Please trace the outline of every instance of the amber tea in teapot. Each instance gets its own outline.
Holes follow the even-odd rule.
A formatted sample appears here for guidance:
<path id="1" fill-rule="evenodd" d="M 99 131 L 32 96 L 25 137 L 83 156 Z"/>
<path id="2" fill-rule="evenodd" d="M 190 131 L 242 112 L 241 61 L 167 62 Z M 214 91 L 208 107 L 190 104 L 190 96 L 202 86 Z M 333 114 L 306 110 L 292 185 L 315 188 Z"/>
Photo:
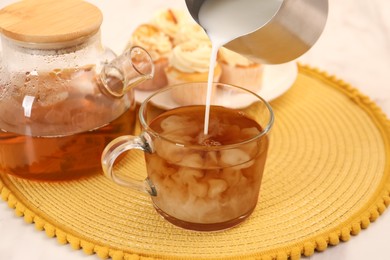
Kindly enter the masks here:
<path id="1" fill-rule="evenodd" d="M 105 146 L 116 137 L 132 133 L 135 125 L 135 104 L 132 86 L 152 77 L 154 72 L 153 64 L 147 52 L 137 46 L 117 57 L 112 51 L 101 46 L 99 29 L 102 21 L 102 14 L 94 5 L 81 1 L 36 0 L 19 2 L 0 10 L 0 26 L 2 49 L 0 69 L 0 172 L 25 178 L 41 180 L 58 180 L 79 178 L 101 169 L 100 160 L 101 154 Z M 86 19 L 79 22 L 80 11 Z"/>
<path id="2" fill-rule="evenodd" d="M 22 177 L 38 179 L 61 179 L 75 178 L 83 176 L 93 169 L 100 169 L 100 157 L 102 151 L 109 141 L 118 136 L 132 133 L 135 121 L 135 106 L 127 107 L 119 101 L 117 107 L 113 110 L 111 98 L 104 95 L 98 95 L 94 93 L 87 94 L 79 93 L 78 88 L 84 84 L 94 84 L 95 71 L 80 69 L 72 71 L 57 71 L 37 76 L 31 75 L 24 77 L 26 91 L 32 88 L 28 83 L 35 82 L 34 77 L 39 79 L 35 83 L 39 84 L 55 84 L 55 77 L 67 77 L 72 78 L 67 85 L 62 86 L 65 91 L 55 94 L 48 85 L 47 92 L 35 93 L 31 96 L 26 93 L 20 93 L 19 98 L 15 97 L 0 102 L 0 167 L 1 171 Z M 113 111 L 123 111 L 123 114 L 115 115 L 115 120 L 109 121 L 113 116 Z M 43 101 L 39 100 L 40 96 L 44 96 Z M 26 129 L 30 129 L 31 133 L 26 133 Z"/>

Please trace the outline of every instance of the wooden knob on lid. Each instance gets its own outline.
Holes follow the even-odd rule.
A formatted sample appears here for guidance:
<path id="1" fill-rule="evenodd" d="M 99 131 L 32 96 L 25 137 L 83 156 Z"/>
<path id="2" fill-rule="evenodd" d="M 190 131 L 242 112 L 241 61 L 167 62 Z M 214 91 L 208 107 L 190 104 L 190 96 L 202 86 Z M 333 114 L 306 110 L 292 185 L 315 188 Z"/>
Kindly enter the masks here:
<path id="1" fill-rule="evenodd" d="M 70 41 L 95 34 L 99 29 L 103 19 L 101 11 L 95 6 L 89 3 L 79 0 L 25 0 L 8 6 L 0 10 L 0 32 L 6 36 L 12 39 L 24 42 L 37 43 L 56 43 Z"/>

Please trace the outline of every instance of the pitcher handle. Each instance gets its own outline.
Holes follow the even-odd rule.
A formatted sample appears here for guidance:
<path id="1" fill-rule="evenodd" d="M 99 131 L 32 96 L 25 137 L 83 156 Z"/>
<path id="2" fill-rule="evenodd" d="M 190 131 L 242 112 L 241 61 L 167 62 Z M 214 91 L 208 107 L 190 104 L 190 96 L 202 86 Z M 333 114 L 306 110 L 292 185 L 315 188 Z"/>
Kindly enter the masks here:
<path id="1" fill-rule="evenodd" d="M 151 146 L 147 140 L 148 138 L 144 136 L 136 136 L 126 135 L 117 138 L 110 142 L 105 148 L 102 154 L 101 160 L 102 166 L 103 171 L 105 176 L 112 180 L 116 183 L 123 186 L 128 187 L 141 192 L 146 193 L 152 196 L 156 196 L 157 194 L 155 187 L 149 178 L 146 178 L 143 182 L 126 176 L 118 176 L 115 172 L 113 168 L 116 161 L 121 154 L 130 150 L 135 149 L 141 150 L 145 152 L 152 152 Z"/>

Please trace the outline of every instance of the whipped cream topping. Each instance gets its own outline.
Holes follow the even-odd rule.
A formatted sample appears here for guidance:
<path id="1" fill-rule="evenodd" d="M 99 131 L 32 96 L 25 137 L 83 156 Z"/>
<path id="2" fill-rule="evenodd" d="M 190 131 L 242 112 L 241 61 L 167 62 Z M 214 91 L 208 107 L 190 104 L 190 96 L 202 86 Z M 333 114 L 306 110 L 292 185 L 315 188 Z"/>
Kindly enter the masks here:
<path id="1" fill-rule="evenodd" d="M 181 23 L 185 23 L 189 21 L 189 15 L 186 14 L 183 10 L 173 9 L 166 9 L 156 12 L 155 14 L 151 21 L 152 24 L 159 28 L 173 39 L 178 31 Z"/>
<path id="2" fill-rule="evenodd" d="M 192 40 L 197 41 L 206 41 L 210 43 L 209 37 L 208 36 L 202 27 L 197 24 L 193 23 L 189 23 L 185 24 L 182 24 L 179 29 L 174 40 L 175 45 Z"/>
<path id="3" fill-rule="evenodd" d="M 203 73 L 208 72 L 211 52 L 211 45 L 207 42 L 203 42 L 189 41 L 178 45 L 173 49 L 172 54 L 170 58 L 170 62 L 171 66 L 182 72 L 189 73 Z"/>
<path id="4" fill-rule="evenodd" d="M 133 33 L 131 40 L 132 45 L 140 46 L 147 50 L 151 56 L 153 60 L 157 60 L 162 57 L 168 57 L 173 47 L 171 42 L 168 36 L 155 26 L 148 24 L 143 24 L 136 28 L 136 29 Z"/>
<path id="5" fill-rule="evenodd" d="M 253 65 L 258 63 L 256 63 L 241 55 L 235 52 L 229 50 L 223 47 L 224 48 L 220 48 L 218 55 L 218 59 L 222 62 L 223 62 L 231 66 L 240 66 L 245 67 Z"/>

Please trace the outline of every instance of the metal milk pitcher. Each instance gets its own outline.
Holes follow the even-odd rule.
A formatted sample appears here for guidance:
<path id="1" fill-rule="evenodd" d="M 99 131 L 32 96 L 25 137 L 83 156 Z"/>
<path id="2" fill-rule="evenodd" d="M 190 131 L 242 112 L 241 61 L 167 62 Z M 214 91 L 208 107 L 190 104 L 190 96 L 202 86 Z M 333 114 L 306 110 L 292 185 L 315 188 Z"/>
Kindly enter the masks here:
<path id="1" fill-rule="evenodd" d="M 271 18 L 263 25 L 254 31 L 240 36 L 225 44 L 224 47 L 241 54 L 255 61 L 266 64 L 278 64 L 288 62 L 297 58 L 306 52 L 313 46 L 320 36 L 325 26 L 328 12 L 328 0 L 281 0 L 281 6 Z M 197 23 L 201 25 L 199 21 L 199 12 L 202 5 L 205 1 L 215 1 L 213 0 L 186 0 L 187 7 L 191 15 Z M 224 2 L 220 1 L 221 5 Z"/>

